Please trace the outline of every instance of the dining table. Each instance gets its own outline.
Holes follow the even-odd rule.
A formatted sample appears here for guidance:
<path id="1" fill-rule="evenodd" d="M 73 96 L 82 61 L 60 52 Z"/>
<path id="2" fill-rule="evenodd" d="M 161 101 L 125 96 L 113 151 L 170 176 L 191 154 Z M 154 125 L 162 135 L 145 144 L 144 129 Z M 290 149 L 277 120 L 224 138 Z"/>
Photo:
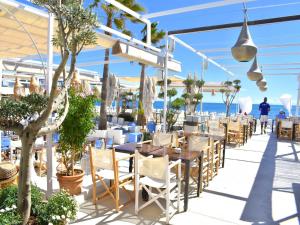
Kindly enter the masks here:
<path id="1" fill-rule="evenodd" d="M 175 160 L 181 159 L 185 164 L 186 169 L 185 170 L 185 174 L 184 178 L 185 182 L 184 195 L 184 211 L 187 211 L 188 207 L 189 189 L 189 184 L 190 172 L 191 162 L 199 158 L 199 168 L 197 184 L 197 196 L 199 196 L 202 191 L 202 182 L 203 160 L 203 151 L 189 151 L 185 146 L 180 153 L 176 153 L 174 148 L 170 147 L 154 146 L 150 144 L 125 143 L 127 144 L 120 145 L 115 147 L 115 151 L 118 152 L 132 154 L 134 153 L 136 149 L 142 154 L 148 156 L 146 155 L 151 155 L 154 157 L 159 157 L 163 156 L 168 155 L 170 160 Z M 133 160 L 134 159 L 130 158 L 129 165 L 129 170 L 131 173 L 133 166 Z"/>
<path id="2" fill-rule="evenodd" d="M 197 189 L 197 197 L 199 197 L 200 193 L 201 191 L 202 193 L 202 185 L 203 157 L 203 151 L 190 151 L 185 147 L 183 147 L 180 153 L 175 152 L 175 149 L 170 147 L 163 147 L 159 149 L 151 152 L 151 155 L 153 155 L 153 157 L 159 157 L 163 156 L 168 155 L 169 159 L 172 160 L 177 161 L 175 160 L 181 159 L 185 164 L 185 174 L 184 178 L 185 182 L 184 193 L 184 211 L 187 211 L 188 207 L 189 191 L 189 182 L 190 174 L 191 162 L 197 159 L 199 159 L 199 168 L 198 172 Z"/>

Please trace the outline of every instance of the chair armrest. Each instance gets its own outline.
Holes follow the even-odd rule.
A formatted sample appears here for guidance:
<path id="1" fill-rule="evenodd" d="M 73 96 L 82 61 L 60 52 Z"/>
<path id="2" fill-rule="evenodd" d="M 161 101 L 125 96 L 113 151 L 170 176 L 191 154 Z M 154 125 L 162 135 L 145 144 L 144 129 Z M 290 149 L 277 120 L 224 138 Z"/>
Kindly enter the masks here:
<path id="1" fill-rule="evenodd" d="M 131 158 L 132 158 L 136 155 L 134 154 L 128 154 L 127 156 L 121 157 L 116 159 L 116 161 L 120 161 L 125 160 Z"/>
<path id="2" fill-rule="evenodd" d="M 148 141 L 139 142 L 139 144 L 143 144 L 150 143 L 153 141 L 151 140 L 146 140 Z"/>
<path id="3" fill-rule="evenodd" d="M 168 167 L 170 169 L 176 166 L 177 165 L 181 164 L 181 159 L 176 160 L 178 161 L 171 161 Z"/>

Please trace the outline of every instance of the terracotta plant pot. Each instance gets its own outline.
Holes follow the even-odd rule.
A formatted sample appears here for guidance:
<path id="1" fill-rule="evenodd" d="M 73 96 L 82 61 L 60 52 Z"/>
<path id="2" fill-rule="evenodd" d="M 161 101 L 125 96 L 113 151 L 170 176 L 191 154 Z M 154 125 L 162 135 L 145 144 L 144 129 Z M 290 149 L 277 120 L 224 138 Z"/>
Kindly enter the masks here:
<path id="1" fill-rule="evenodd" d="M 60 187 L 60 189 L 64 189 L 70 193 L 72 195 L 79 195 L 81 192 L 82 185 L 84 173 L 84 171 L 80 169 L 75 169 L 75 173 L 77 173 L 73 176 L 68 176 L 57 173 L 57 179 L 59 183 Z"/>

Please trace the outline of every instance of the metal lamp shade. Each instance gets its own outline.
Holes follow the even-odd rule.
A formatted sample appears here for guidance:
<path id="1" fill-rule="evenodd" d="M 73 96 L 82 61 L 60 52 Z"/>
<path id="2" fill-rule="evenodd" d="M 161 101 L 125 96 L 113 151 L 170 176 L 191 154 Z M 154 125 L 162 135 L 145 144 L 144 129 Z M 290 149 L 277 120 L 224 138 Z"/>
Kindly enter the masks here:
<path id="1" fill-rule="evenodd" d="M 245 18 L 243 26 L 237 41 L 233 47 L 231 49 L 232 55 L 237 61 L 242 62 L 247 62 L 251 60 L 255 56 L 257 52 L 257 48 L 254 43 L 251 37 L 246 20 Z"/>
<path id="2" fill-rule="evenodd" d="M 259 89 L 261 92 L 265 92 L 266 91 L 268 87 L 266 86 L 262 87 L 259 87 Z"/>
<path id="3" fill-rule="evenodd" d="M 267 85 L 267 81 L 263 78 L 260 80 L 256 81 L 257 86 L 259 87 L 263 87 Z"/>
<path id="4" fill-rule="evenodd" d="M 249 79 L 249 80 L 256 81 L 261 80 L 263 79 L 261 70 L 260 69 L 257 62 L 257 58 L 255 57 L 252 65 L 250 69 L 247 73 L 247 75 Z"/>

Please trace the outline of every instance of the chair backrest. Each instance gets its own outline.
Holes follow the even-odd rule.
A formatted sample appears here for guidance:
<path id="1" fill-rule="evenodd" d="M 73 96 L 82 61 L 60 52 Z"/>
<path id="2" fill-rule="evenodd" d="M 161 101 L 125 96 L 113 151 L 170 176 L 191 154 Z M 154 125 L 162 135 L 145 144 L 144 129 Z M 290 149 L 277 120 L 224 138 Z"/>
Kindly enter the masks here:
<path id="1" fill-rule="evenodd" d="M 191 151 L 203 151 L 208 145 L 209 147 L 210 139 L 209 137 L 205 137 L 196 135 L 193 135 L 188 137 L 188 150 Z"/>
<path id="2" fill-rule="evenodd" d="M 240 129 L 241 125 L 239 121 L 233 122 L 234 121 L 230 121 L 228 124 L 228 130 L 235 131 L 240 131 Z"/>
<path id="3" fill-rule="evenodd" d="M 114 170 L 115 160 L 115 153 L 114 149 L 108 150 L 96 150 L 92 147 L 90 147 L 90 152 L 91 168 L 92 170 L 99 169 L 103 169 Z"/>
<path id="4" fill-rule="evenodd" d="M 123 125 L 124 123 L 124 118 L 119 117 L 118 120 L 118 125 Z"/>
<path id="5" fill-rule="evenodd" d="M 149 158 L 142 155 L 136 151 L 135 155 L 136 159 L 136 164 L 134 164 L 138 166 L 138 174 L 143 176 L 147 176 L 156 179 L 165 180 L 167 175 L 169 162 L 168 155 L 161 157 Z"/>
<path id="6" fill-rule="evenodd" d="M 218 120 L 209 120 L 207 121 L 208 127 L 209 129 L 213 129 L 221 127 L 220 126 L 220 121 Z"/>
<path id="7" fill-rule="evenodd" d="M 281 128 L 286 128 L 291 129 L 293 126 L 293 121 L 286 120 L 282 120 L 281 123 Z"/>
<path id="8" fill-rule="evenodd" d="M 199 132 L 199 127 L 198 126 L 194 126 L 184 125 L 184 132 L 187 133 L 194 133 Z"/>
<path id="9" fill-rule="evenodd" d="M 112 123 L 115 124 L 119 123 L 118 122 L 118 119 L 115 115 L 112 119 Z"/>
<path id="10" fill-rule="evenodd" d="M 160 133 L 154 133 L 153 138 L 152 145 L 157 146 L 167 146 L 172 145 L 172 141 L 173 135 L 172 133 L 162 133 L 158 132 Z"/>

